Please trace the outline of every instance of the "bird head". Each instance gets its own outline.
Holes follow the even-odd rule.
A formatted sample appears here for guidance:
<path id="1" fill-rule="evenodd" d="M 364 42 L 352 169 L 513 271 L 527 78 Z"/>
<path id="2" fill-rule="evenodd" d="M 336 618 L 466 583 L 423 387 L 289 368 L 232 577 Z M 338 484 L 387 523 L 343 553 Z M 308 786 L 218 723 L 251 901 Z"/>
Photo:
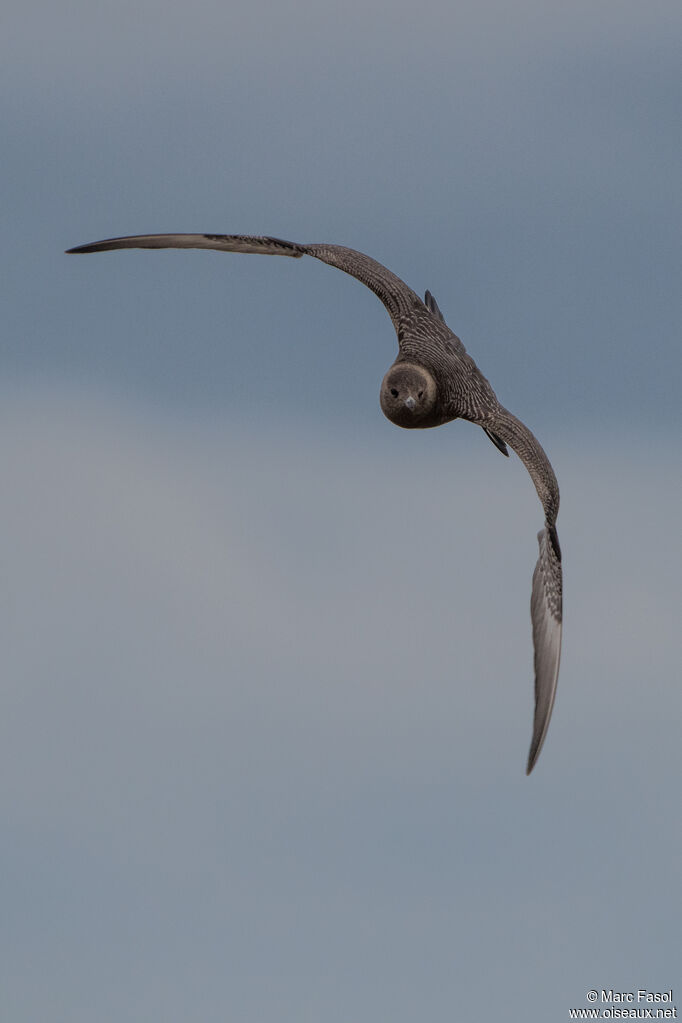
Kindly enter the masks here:
<path id="1" fill-rule="evenodd" d="M 393 423 L 404 428 L 416 428 L 436 425 L 437 393 L 436 383 L 430 372 L 423 367 L 412 363 L 396 363 L 389 369 L 382 382 L 380 394 L 380 404 L 385 416 Z"/>

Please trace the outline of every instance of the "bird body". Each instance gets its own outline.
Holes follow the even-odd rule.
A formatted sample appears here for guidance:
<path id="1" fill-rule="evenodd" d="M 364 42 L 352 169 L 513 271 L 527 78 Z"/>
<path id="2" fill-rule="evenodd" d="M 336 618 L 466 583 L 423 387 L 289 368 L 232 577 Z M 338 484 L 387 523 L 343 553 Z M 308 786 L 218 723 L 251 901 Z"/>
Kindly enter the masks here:
<path id="1" fill-rule="evenodd" d="M 531 606 L 535 677 L 535 713 L 526 773 L 530 773 L 537 760 L 547 732 L 555 698 L 559 668 L 562 625 L 562 568 L 556 521 L 559 508 L 559 487 L 549 459 L 531 431 L 499 402 L 491 386 L 461 342 L 447 325 L 434 297 L 427 290 L 424 300 L 382 264 L 358 251 L 333 244 L 298 244 L 271 237 L 199 234 L 170 234 L 123 237 L 105 240 L 73 248 L 71 254 L 127 248 L 204 248 L 251 254 L 281 255 L 296 258 L 308 254 L 358 279 L 379 297 L 389 314 L 398 338 L 398 356 L 381 383 L 380 402 L 387 419 L 403 428 L 432 428 L 460 418 L 481 427 L 498 450 L 508 456 L 507 444 L 520 457 L 531 477 L 545 512 L 544 528 L 538 533 L 539 555 L 533 576 Z"/>

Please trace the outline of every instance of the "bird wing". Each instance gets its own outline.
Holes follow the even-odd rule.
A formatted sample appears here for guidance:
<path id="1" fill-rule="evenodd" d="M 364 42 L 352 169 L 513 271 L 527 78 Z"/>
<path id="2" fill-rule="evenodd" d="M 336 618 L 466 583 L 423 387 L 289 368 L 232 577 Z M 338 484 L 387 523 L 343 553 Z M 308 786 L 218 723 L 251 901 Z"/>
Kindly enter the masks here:
<path id="1" fill-rule="evenodd" d="M 229 252 L 286 256 L 297 258 L 307 254 L 341 270 L 357 279 L 375 293 L 386 307 L 397 333 L 402 322 L 417 307 L 423 308 L 423 304 L 416 294 L 398 277 L 377 261 L 353 249 L 329 244 L 299 244 L 272 237 L 202 234 L 159 234 L 153 235 L 129 236 L 98 241 L 67 250 L 69 254 L 94 252 L 130 248 L 183 248 L 212 249 Z"/>
<path id="2" fill-rule="evenodd" d="M 155 234 L 151 235 L 129 236 L 107 239 L 75 247 L 66 251 L 70 254 L 77 254 L 129 248 L 147 248 L 151 249 L 174 248 L 189 248 L 206 249 L 253 254 L 280 255 L 298 258 L 305 254 L 305 247 L 283 240 L 271 237 L 230 235 L 192 234 Z"/>
<path id="3" fill-rule="evenodd" d="M 545 513 L 545 527 L 538 533 L 539 553 L 532 580 L 531 614 L 534 654 L 535 686 L 535 707 L 533 731 L 526 772 L 530 774 L 538 758 L 547 733 L 555 700 L 560 660 L 562 629 L 562 575 L 561 552 L 555 524 L 559 507 L 559 489 L 553 469 L 542 447 L 529 429 L 500 405 L 481 425 L 488 427 L 514 450 L 523 462 L 534 484 Z"/>
<path id="4" fill-rule="evenodd" d="M 387 310 L 400 339 L 400 328 L 404 321 L 410 319 L 416 309 L 425 312 L 424 304 L 414 291 L 407 286 L 400 278 L 377 261 L 356 250 L 342 246 L 327 244 L 309 244 L 304 247 L 307 253 L 322 261 L 343 271 L 361 282 L 377 295 Z"/>

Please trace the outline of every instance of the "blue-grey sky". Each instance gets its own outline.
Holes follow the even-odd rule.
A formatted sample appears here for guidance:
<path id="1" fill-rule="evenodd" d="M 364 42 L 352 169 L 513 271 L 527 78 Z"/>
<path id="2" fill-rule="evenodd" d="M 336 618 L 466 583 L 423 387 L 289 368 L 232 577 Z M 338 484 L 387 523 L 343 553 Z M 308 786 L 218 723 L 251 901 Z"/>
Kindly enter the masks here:
<path id="1" fill-rule="evenodd" d="M 36 0 L 6 9 L 0 36 L 3 219 L 0 465 L 4 466 L 0 800 L 3 814 L 0 1015 L 10 1020 L 329 1023 L 413 1019 L 564 1020 L 592 988 L 682 990 L 680 972 L 680 499 L 680 54 L 682 15 L 678 3 L 404 2 L 98 3 Z M 544 752 L 530 780 L 523 775 L 532 715 L 532 654 L 528 602 L 542 509 L 519 461 L 502 459 L 481 433 L 463 422 L 425 433 L 396 430 L 378 411 L 378 384 L 395 354 L 395 335 L 382 305 L 358 283 L 316 262 L 165 251 L 64 257 L 64 248 L 110 235 L 177 230 L 267 233 L 299 241 L 332 241 L 368 251 L 421 292 L 428 287 L 505 404 L 534 429 L 553 460 L 563 493 L 559 529 L 565 556 L 566 624 L 559 696 Z"/>

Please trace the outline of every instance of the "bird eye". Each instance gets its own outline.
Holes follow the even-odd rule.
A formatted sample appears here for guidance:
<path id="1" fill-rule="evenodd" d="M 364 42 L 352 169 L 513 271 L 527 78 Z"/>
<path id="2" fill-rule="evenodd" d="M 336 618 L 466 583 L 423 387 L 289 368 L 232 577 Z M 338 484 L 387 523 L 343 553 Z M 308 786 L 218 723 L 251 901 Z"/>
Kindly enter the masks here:
<path id="1" fill-rule="evenodd" d="M 397 397 L 398 395 L 398 391 L 396 388 L 392 388 L 391 387 L 390 392 L 393 397 Z"/>

